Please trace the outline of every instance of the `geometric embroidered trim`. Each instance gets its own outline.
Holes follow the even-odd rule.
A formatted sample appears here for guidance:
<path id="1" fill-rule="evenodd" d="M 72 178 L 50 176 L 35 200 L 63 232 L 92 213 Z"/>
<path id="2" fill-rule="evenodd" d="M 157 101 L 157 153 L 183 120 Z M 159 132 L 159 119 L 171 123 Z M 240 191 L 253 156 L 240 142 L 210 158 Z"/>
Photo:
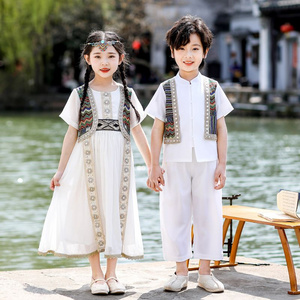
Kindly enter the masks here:
<path id="1" fill-rule="evenodd" d="M 118 120 L 108 119 L 98 119 L 97 131 L 103 130 L 116 131 L 120 131 L 120 127 L 119 122 Z"/>
<path id="2" fill-rule="evenodd" d="M 164 86 L 166 97 L 166 117 L 167 119 L 165 123 L 164 139 L 164 143 L 167 144 L 181 143 L 180 126 L 178 108 L 177 96 L 175 78 L 171 78 Z"/>
<path id="3" fill-rule="evenodd" d="M 210 86 L 209 78 L 205 76 L 203 76 L 204 98 L 205 96 L 204 106 L 205 104 L 204 110 L 205 108 L 204 129 L 204 138 L 207 140 L 217 140 L 216 127 L 216 121 L 217 123 L 216 117 L 215 96 L 215 88 L 211 90 Z M 212 90 L 212 95 L 209 94 Z"/>

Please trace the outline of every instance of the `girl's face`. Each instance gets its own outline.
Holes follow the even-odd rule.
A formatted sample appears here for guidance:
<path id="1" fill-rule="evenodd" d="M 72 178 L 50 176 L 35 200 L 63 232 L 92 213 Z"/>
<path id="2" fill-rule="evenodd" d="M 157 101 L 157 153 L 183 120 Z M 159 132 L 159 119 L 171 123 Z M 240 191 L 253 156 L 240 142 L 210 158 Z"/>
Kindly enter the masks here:
<path id="1" fill-rule="evenodd" d="M 172 56 L 175 60 L 179 68 L 179 73 L 181 77 L 187 80 L 191 80 L 197 76 L 199 72 L 199 67 L 204 57 L 206 57 L 208 50 L 204 53 L 201 41 L 199 37 L 196 33 L 190 34 L 190 40 L 188 44 L 184 46 L 180 46 L 179 48 L 172 51 Z"/>
<path id="2" fill-rule="evenodd" d="M 124 55 L 119 56 L 119 54 L 113 46 L 108 46 L 106 50 L 102 51 L 98 48 L 100 47 L 95 46 L 90 53 L 90 55 L 85 55 L 85 59 L 87 63 L 91 66 L 95 74 L 95 76 L 99 76 L 102 78 L 107 78 L 111 77 L 111 79 L 113 75 L 117 70 L 119 65 L 123 61 Z"/>

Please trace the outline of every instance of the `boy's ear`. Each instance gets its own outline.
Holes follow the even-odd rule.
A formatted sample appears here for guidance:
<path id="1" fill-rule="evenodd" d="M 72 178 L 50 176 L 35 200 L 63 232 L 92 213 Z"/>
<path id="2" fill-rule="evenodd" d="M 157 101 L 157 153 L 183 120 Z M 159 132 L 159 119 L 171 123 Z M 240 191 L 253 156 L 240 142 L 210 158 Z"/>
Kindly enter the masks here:
<path id="1" fill-rule="evenodd" d="M 171 56 L 173 59 L 174 57 L 174 52 L 172 48 L 170 46 Z"/>
<path id="2" fill-rule="evenodd" d="M 204 55 L 205 60 L 209 51 L 209 47 L 204 54 Z"/>
<path id="3" fill-rule="evenodd" d="M 119 65 L 122 63 L 125 57 L 124 53 L 123 55 L 122 53 L 119 58 Z"/>
<path id="4" fill-rule="evenodd" d="M 85 54 L 87 55 L 84 55 L 84 58 L 87 64 L 90 64 L 89 55 Z"/>

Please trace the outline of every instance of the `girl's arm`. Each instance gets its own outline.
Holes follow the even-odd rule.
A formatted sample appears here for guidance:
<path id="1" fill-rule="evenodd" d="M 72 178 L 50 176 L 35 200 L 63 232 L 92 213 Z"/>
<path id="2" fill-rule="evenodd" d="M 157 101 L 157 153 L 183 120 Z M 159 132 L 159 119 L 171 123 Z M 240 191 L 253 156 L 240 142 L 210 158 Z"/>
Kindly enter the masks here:
<path id="1" fill-rule="evenodd" d="M 164 179 L 163 175 L 164 171 L 162 169 L 159 164 L 159 161 L 161 149 L 163 138 L 164 126 L 164 122 L 156 118 L 155 118 L 151 134 L 151 172 L 147 183 L 148 187 L 157 192 L 162 191 L 160 184 L 164 185 Z"/>
<path id="2" fill-rule="evenodd" d="M 61 155 L 57 171 L 51 180 L 50 185 L 50 189 L 53 190 L 55 186 L 60 186 L 59 182 L 66 167 L 68 161 L 73 149 L 77 139 L 77 129 L 69 125 L 68 129 L 65 135 L 62 148 Z"/>
<path id="3" fill-rule="evenodd" d="M 136 126 L 131 130 L 131 131 L 134 138 L 136 144 L 143 158 L 148 169 L 148 173 L 149 175 L 151 164 L 151 157 L 149 145 L 147 139 L 143 130 L 140 124 Z"/>
<path id="4" fill-rule="evenodd" d="M 218 119 L 217 124 L 218 139 L 217 140 L 218 162 L 215 172 L 214 178 L 215 184 L 215 189 L 220 190 L 218 189 L 222 189 L 225 185 L 226 177 L 226 172 L 227 150 L 227 129 L 224 116 Z"/>

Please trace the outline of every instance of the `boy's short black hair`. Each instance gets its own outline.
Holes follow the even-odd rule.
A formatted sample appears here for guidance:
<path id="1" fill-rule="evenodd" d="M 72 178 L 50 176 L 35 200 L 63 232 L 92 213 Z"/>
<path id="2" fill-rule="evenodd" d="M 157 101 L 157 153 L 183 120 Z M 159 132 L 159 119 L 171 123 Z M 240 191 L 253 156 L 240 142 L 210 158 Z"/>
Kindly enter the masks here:
<path id="1" fill-rule="evenodd" d="M 176 21 L 170 30 L 169 29 L 166 35 L 166 39 L 168 46 L 170 46 L 171 50 L 178 49 L 182 46 L 184 46 L 189 43 L 190 39 L 190 35 L 196 33 L 199 37 L 201 41 L 204 53 L 209 49 L 212 43 L 213 35 L 210 30 L 201 18 L 192 16 L 191 15 L 187 15 Z"/>

